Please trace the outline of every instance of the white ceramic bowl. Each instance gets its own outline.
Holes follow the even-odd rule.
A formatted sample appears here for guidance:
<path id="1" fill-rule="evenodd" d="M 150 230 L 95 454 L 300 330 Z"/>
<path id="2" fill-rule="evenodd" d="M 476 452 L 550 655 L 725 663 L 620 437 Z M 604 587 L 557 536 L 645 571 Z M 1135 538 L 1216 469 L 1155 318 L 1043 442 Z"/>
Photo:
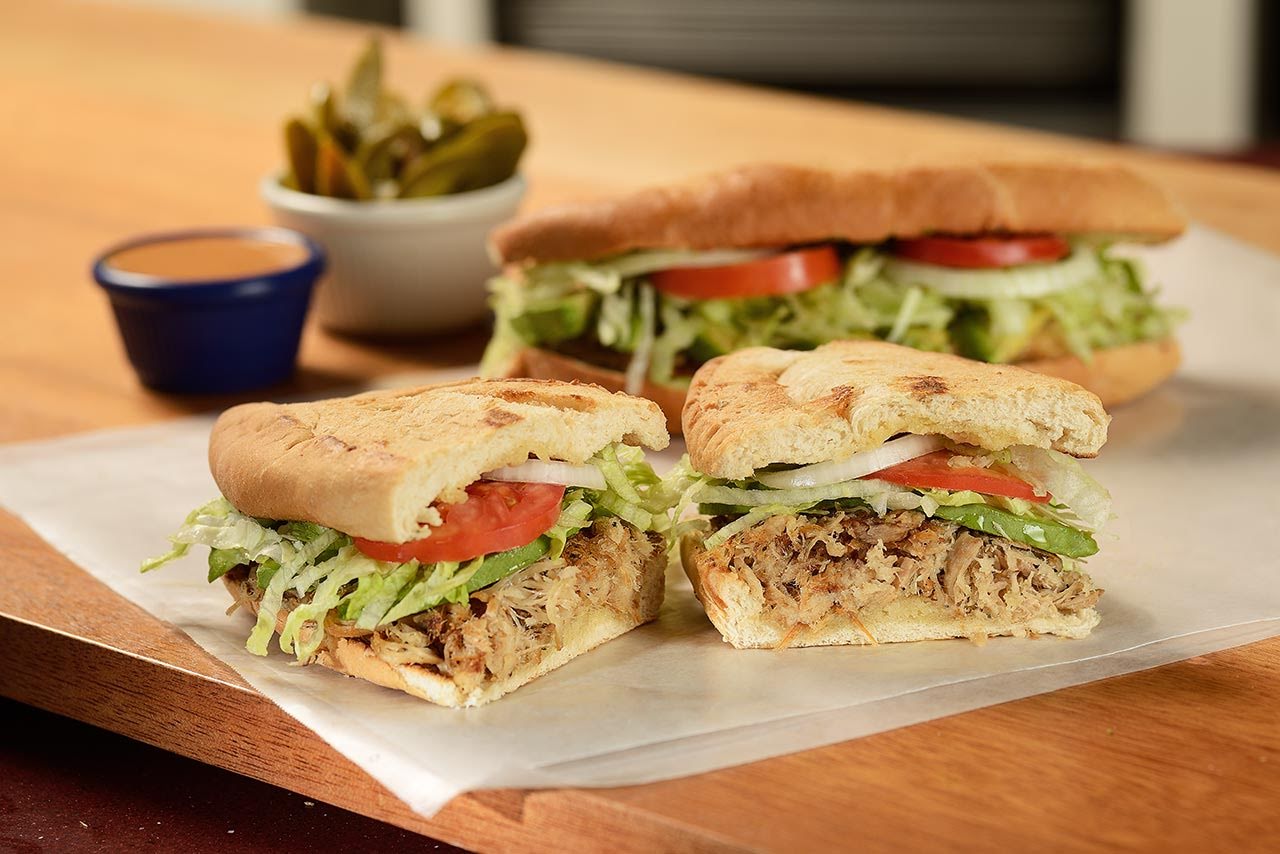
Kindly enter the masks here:
<path id="1" fill-rule="evenodd" d="M 488 231 L 514 215 L 526 189 L 524 179 L 519 174 L 500 184 L 468 193 L 420 199 L 356 202 L 298 192 L 281 186 L 276 175 L 264 178 L 260 192 L 280 224 L 307 234 L 326 248 L 329 268 L 314 297 L 314 310 L 321 324 L 332 331 L 371 334 L 407 334 L 461 327 L 482 319 L 487 313 L 485 282 L 496 270 L 485 249 Z"/>

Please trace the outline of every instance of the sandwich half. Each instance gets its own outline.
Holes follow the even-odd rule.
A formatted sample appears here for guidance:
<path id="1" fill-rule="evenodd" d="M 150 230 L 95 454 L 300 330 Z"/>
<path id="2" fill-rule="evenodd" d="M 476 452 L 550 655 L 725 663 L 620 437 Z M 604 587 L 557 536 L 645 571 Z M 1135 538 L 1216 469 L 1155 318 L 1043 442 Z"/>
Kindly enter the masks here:
<path id="1" fill-rule="evenodd" d="M 302 663 L 315 663 L 447 706 L 475 706 L 495 699 L 656 616 L 662 600 L 671 503 L 639 446 L 661 449 L 669 443 L 664 417 L 655 404 L 588 385 L 528 380 L 469 381 L 289 405 L 257 403 L 233 407 L 219 418 L 210 437 L 209 461 L 221 497 L 194 511 L 172 539 L 174 550 L 143 565 L 144 572 L 184 554 L 193 543 L 210 547 L 208 581 L 222 580 L 238 607 L 255 615 L 247 649 L 266 656 L 271 639 Z"/>
<path id="2" fill-rule="evenodd" d="M 1109 418 L 1095 395 L 1069 382 L 1008 366 L 994 366 L 881 342 L 853 341 L 827 344 L 809 353 L 752 348 L 711 361 L 695 375 L 683 417 L 690 464 L 696 475 L 687 493 L 711 519 L 710 527 L 681 537 L 682 562 L 708 615 L 727 641 L 740 648 L 877 643 L 965 637 L 1056 635 L 1083 638 L 1100 620 L 1094 605 L 1102 594 L 1081 563 L 1098 549 L 1092 534 L 1110 517 L 1110 497 L 1072 457 L 1093 457 L 1105 440 Z"/>
<path id="3" fill-rule="evenodd" d="M 1185 222 L 1158 188 L 1120 166 L 1058 162 L 973 164 L 919 169 L 832 172 L 782 165 L 746 166 L 684 184 L 650 189 L 617 199 L 547 208 L 496 229 L 490 243 L 506 272 L 491 283 L 496 329 L 484 363 L 486 374 L 586 380 L 652 398 L 663 407 L 675 432 L 690 376 L 712 358 L 754 345 L 803 350 L 839 339 L 875 339 L 1068 377 L 1098 394 L 1107 406 L 1136 398 L 1169 376 L 1180 361 L 1173 331 L 1179 313 L 1160 307 L 1138 264 L 1111 254 L 1114 241 L 1161 242 L 1180 234 Z"/>

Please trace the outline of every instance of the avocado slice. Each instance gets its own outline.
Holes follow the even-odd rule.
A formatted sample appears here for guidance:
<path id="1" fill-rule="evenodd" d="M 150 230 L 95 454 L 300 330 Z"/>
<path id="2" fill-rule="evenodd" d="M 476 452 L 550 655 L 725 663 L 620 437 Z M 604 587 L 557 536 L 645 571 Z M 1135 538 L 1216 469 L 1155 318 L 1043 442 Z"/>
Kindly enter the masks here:
<path id="1" fill-rule="evenodd" d="M 521 338 L 530 343 L 556 343 L 580 337 L 587 328 L 595 300 L 594 294 L 584 291 L 571 294 L 556 300 L 532 306 L 522 314 L 510 320 L 512 327 Z"/>
<path id="2" fill-rule="evenodd" d="M 985 311 L 976 309 L 964 312 L 951 325 L 950 329 L 956 352 L 968 358 L 986 362 L 995 362 L 995 349 Z"/>
<path id="3" fill-rule="evenodd" d="M 224 549 L 220 548 L 211 548 L 208 558 L 208 565 L 209 569 L 207 579 L 211 583 L 224 575 L 236 566 L 248 563 L 249 559 L 247 552 L 239 548 Z"/>
<path id="4" fill-rule="evenodd" d="M 1007 363 L 1016 360 L 1048 322 L 1051 316 L 1047 310 L 1038 307 L 1034 310 L 1029 321 L 1019 334 L 997 337 L 992 334 L 990 320 L 986 309 L 974 307 L 966 310 L 951 324 L 950 331 L 956 352 L 968 358 L 993 363 Z"/>
<path id="5" fill-rule="evenodd" d="M 1067 557 L 1080 558 L 1095 554 L 1098 550 L 1097 543 L 1088 533 L 1053 521 L 1027 519 L 1001 509 L 982 504 L 972 504 L 957 506 L 939 506 L 934 515 L 970 529 L 1002 537 L 1049 552 Z"/>
<path id="6" fill-rule="evenodd" d="M 737 337 L 732 330 L 722 325 L 706 325 L 689 347 L 688 352 L 691 358 L 698 363 L 703 363 L 713 358 L 727 354 L 737 349 Z"/>
<path id="7" fill-rule="evenodd" d="M 527 545 L 492 555 L 486 558 L 477 571 L 471 576 L 466 585 L 467 592 L 472 592 L 488 586 L 542 558 L 550 549 L 550 540 L 544 535 Z"/>

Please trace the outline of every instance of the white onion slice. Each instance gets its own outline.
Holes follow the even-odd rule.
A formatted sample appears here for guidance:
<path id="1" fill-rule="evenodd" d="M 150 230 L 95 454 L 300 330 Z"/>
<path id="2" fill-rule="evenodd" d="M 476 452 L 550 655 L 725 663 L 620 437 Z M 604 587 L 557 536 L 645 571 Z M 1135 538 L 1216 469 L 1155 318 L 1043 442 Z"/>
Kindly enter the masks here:
<path id="1" fill-rule="evenodd" d="M 964 299 L 1038 298 L 1083 284 L 1099 275 L 1100 269 L 1096 254 L 1090 249 L 1081 247 L 1063 260 L 1050 263 L 1035 263 L 1000 269 L 965 270 L 897 258 L 887 260 L 882 273 L 886 278 L 900 285 L 923 285 L 945 297 Z"/>
<path id="2" fill-rule="evenodd" d="M 814 464 L 791 470 L 759 474 L 756 479 L 765 486 L 774 489 L 791 489 L 820 486 L 856 479 L 941 449 L 944 445 L 941 436 L 908 435 L 885 443 L 877 448 L 855 454 L 845 459 Z"/>
<path id="3" fill-rule="evenodd" d="M 576 464 L 559 461 L 530 460 L 525 463 L 493 470 L 481 476 L 482 480 L 513 482 L 548 483 L 588 488 L 594 490 L 603 490 L 606 486 L 604 476 L 594 465 Z"/>
<path id="4" fill-rule="evenodd" d="M 759 259 L 779 253 L 777 249 L 724 249 L 689 253 L 679 256 L 673 254 L 670 265 L 662 269 L 680 269 L 703 268 L 736 265 Z"/>

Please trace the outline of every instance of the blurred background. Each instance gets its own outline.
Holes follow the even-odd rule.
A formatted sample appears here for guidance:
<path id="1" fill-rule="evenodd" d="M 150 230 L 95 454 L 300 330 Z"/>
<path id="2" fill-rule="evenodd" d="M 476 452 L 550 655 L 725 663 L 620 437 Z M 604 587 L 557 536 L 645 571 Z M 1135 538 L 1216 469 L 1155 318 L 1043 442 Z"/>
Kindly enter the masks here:
<path id="1" fill-rule="evenodd" d="M 1254 0 L 708 0 L 148 0 L 157 4 L 200 6 L 232 14 L 279 15 L 302 13 L 335 16 L 404 28 L 428 38 L 455 44 L 504 43 L 1059 132 L 1280 166 L 1280 4 Z"/>

